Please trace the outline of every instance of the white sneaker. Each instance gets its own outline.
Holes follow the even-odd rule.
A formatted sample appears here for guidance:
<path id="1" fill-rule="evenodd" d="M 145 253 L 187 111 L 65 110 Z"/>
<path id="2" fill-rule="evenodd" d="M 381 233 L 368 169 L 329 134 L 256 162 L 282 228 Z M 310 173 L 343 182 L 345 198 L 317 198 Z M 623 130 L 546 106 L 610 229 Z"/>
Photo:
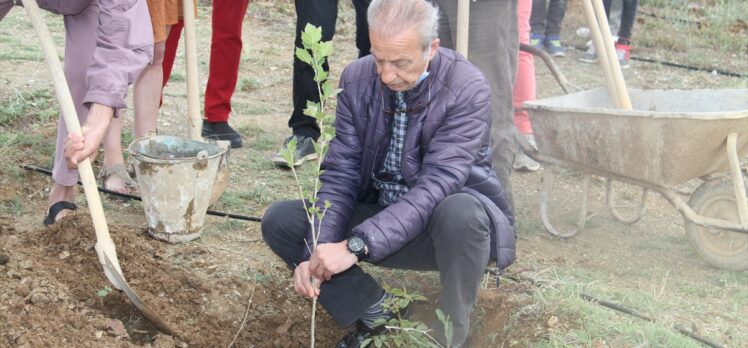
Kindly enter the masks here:
<path id="1" fill-rule="evenodd" d="M 538 162 L 535 161 L 520 150 L 517 154 L 514 159 L 513 166 L 514 169 L 520 171 L 529 171 L 533 172 L 539 170 L 541 166 Z"/>

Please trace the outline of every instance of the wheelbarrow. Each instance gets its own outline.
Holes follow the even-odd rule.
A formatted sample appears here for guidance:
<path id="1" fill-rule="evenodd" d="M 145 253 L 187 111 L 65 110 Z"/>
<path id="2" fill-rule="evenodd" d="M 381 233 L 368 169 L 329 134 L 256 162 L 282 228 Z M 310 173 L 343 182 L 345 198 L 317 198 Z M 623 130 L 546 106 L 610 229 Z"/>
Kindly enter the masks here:
<path id="1" fill-rule="evenodd" d="M 684 218 L 688 240 L 698 254 L 714 267 L 737 271 L 748 270 L 748 206 L 745 169 L 740 169 L 739 158 L 748 155 L 748 89 L 718 90 L 630 90 L 633 110 L 615 109 L 605 89 L 595 89 L 546 99 L 524 102 L 534 129 L 538 150 L 522 147 L 529 156 L 543 163 L 545 168 L 540 198 L 540 214 L 545 229 L 555 237 L 572 237 L 582 229 L 589 217 L 587 213 L 587 196 L 591 174 L 607 180 L 607 207 L 617 221 L 628 224 L 636 223 L 644 213 L 648 191 L 656 191 L 677 208 Z M 552 225 L 548 216 L 548 204 L 558 166 L 584 173 L 583 192 L 577 227 L 563 232 Z M 613 189 L 614 181 L 642 187 L 641 199 L 633 216 L 624 216 L 617 209 Z M 685 202 L 677 192 L 676 187 L 696 177 L 704 180 Z"/>

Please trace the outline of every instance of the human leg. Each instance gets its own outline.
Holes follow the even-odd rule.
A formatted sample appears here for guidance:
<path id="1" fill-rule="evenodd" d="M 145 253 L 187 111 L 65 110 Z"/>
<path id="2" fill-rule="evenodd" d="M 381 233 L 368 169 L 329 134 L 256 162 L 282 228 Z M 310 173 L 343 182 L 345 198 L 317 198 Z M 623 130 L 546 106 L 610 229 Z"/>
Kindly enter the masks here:
<path id="1" fill-rule="evenodd" d="M 205 118 L 211 122 L 227 122 L 231 111 L 231 99 L 237 82 L 242 46 L 242 26 L 249 0 L 213 0 L 211 51 L 209 76 L 205 92 Z"/>
<path id="2" fill-rule="evenodd" d="M 516 133 L 513 122 L 512 94 L 516 71 L 518 51 L 517 0 L 488 0 L 470 3 L 469 48 L 468 59 L 482 71 L 491 86 L 493 116 L 491 128 L 492 149 L 494 169 L 511 202 L 511 188 L 509 180 L 511 173 L 515 144 L 514 137 Z M 442 14 L 439 29 L 439 36 L 444 46 L 450 48 L 454 47 L 456 32 L 457 2 L 448 0 L 432 0 L 440 6 Z"/>
<path id="3" fill-rule="evenodd" d="M 514 119 L 514 124 L 520 134 L 527 138 L 531 138 L 533 132 L 528 113 L 523 107 L 523 102 L 529 100 L 535 100 L 535 79 L 534 58 L 532 54 L 520 50 L 518 57 L 517 79 L 513 91 Z M 518 20 L 519 42 L 527 44 L 530 40 L 530 26 L 528 23 L 528 18 L 532 10 L 530 4 L 531 0 L 518 0 Z M 540 165 L 535 161 L 524 153 L 520 148 L 515 156 L 513 164 L 513 169 L 533 171 L 540 169 Z M 533 6 L 536 1 L 532 1 Z"/>
<path id="4" fill-rule="evenodd" d="M 370 54 L 371 45 L 368 34 L 367 9 L 371 0 L 352 0 L 353 5 L 356 13 L 356 46 L 359 51 L 358 57 L 360 58 Z"/>
<path id="5" fill-rule="evenodd" d="M 293 112 L 288 124 L 293 130 L 293 135 L 308 137 L 315 139 L 319 138 L 319 128 L 315 118 L 303 114 L 307 101 L 319 102 L 319 97 L 312 67 L 296 58 L 294 53 L 293 74 Z M 307 24 L 311 24 L 322 28 L 322 41 L 331 41 L 334 35 L 338 9 L 336 0 L 318 0 L 314 1 L 302 0 L 294 0 L 297 18 L 296 28 L 295 48 L 303 48 L 301 34 Z M 329 71 L 329 67 L 326 63 L 323 68 Z"/>
<path id="6" fill-rule="evenodd" d="M 546 31 L 546 9 L 547 5 L 546 0 L 532 0 L 531 14 L 529 22 L 531 28 L 531 32 L 537 34 L 544 35 Z"/>
<path id="7" fill-rule="evenodd" d="M 213 0 L 210 70 L 205 93 L 205 118 L 202 129 L 202 137 L 231 141 L 231 148 L 242 148 L 242 136 L 227 123 L 231 112 L 231 99 L 237 83 L 242 47 L 242 27 L 249 0 Z"/>
<path id="8" fill-rule="evenodd" d="M 139 138 L 156 131 L 158 111 L 163 80 L 163 63 L 165 51 L 165 41 L 154 43 L 154 55 L 152 63 L 145 68 L 134 84 L 133 100 L 134 108 L 134 134 L 135 138 Z M 167 34 L 170 29 L 167 28 Z"/>
<path id="9" fill-rule="evenodd" d="M 442 289 L 438 299 L 439 308 L 450 317 L 453 325 L 453 345 L 463 344 L 468 335 L 470 326 L 470 316 L 476 300 L 478 288 L 490 256 L 490 219 L 482 204 L 477 198 L 465 193 L 458 193 L 449 196 L 436 207 L 428 223 L 426 233 L 421 234 L 397 252 L 383 260 L 379 265 L 387 267 L 423 270 L 439 270 Z M 437 323 L 438 336 L 443 334 L 443 328 Z"/>
<path id="10" fill-rule="evenodd" d="M 64 17 L 66 37 L 64 71 L 76 111 L 79 123 L 84 124 L 87 118 L 88 108 L 83 105 L 83 100 L 87 91 L 85 79 L 88 66 L 84 62 L 89 62 L 92 58 L 96 43 L 96 31 L 92 28 L 96 28 L 99 10 L 98 3 L 94 2 L 79 14 Z M 75 188 L 78 178 L 78 169 L 69 169 L 64 154 L 64 146 L 68 133 L 63 117 L 60 115 L 57 134 L 53 170 L 53 184 L 48 197 L 49 207 L 60 201 L 75 202 Z M 52 217 L 52 221 L 60 220 L 65 214 L 64 210 Z"/>
<path id="11" fill-rule="evenodd" d="M 354 323 L 363 313 L 368 308 L 380 298 L 383 290 L 379 284 L 359 267 L 355 265 L 344 272 L 333 276 L 331 280 L 323 283 L 321 287 L 319 301 L 341 327 L 347 327 Z M 302 262 L 306 245 L 305 241 L 309 227 L 304 207 L 300 200 L 276 202 L 267 210 L 262 219 L 261 231 L 266 244 L 292 269 Z M 382 209 L 375 205 L 357 205 L 354 211 L 354 221 L 362 220 Z"/>
<path id="12" fill-rule="evenodd" d="M 546 30 L 545 32 L 547 36 L 560 34 L 562 22 L 565 15 L 566 8 L 567 4 L 567 0 L 550 0 L 546 21 Z"/>
<path id="13" fill-rule="evenodd" d="M 175 60 L 182 31 L 184 24 L 180 19 L 177 23 L 171 26 L 166 42 L 163 64 L 163 81 L 162 85 L 164 88 L 167 84 L 171 74 Z"/>

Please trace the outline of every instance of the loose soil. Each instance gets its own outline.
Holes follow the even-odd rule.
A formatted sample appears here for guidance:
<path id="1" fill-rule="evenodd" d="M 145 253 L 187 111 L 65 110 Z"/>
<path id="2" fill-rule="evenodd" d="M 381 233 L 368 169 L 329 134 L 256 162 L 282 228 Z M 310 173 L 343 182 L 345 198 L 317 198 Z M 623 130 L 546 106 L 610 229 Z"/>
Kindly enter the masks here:
<path id="1" fill-rule="evenodd" d="M 171 262 L 176 256 L 185 259 L 205 259 L 209 251 L 199 246 L 185 246 L 171 250 L 141 231 L 111 226 L 110 232 L 116 245 L 120 263 L 130 285 L 146 303 L 181 334 L 177 337 L 158 336 L 158 330 L 142 317 L 122 292 L 112 290 L 101 269 L 94 248 L 94 230 L 89 216 L 83 212 L 77 212 L 50 228 L 31 231 L 17 231 L 8 220 L 3 220 L 0 244 L 10 261 L 2 267 L 0 294 L 0 319 L 4 324 L 4 337 L 0 337 L 0 345 L 41 346 L 139 346 L 159 343 L 162 348 L 167 340 L 171 346 L 228 346 L 237 334 L 235 345 L 239 347 L 281 347 L 304 346 L 309 342 L 309 331 L 306 325 L 310 317 L 308 304 L 299 298 L 287 296 L 287 284 L 276 282 L 252 283 L 239 278 L 223 276 L 219 279 L 186 269 Z M 318 343 L 327 347 L 340 333 L 323 312 L 318 322 Z"/>

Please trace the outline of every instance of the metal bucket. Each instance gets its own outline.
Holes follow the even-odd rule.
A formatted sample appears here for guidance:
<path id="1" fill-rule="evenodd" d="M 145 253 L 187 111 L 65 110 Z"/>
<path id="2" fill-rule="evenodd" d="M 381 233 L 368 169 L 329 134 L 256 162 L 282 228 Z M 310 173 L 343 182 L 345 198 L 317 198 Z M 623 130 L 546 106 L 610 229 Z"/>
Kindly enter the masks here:
<path id="1" fill-rule="evenodd" d="M 230 142 L 221 140 L 215 141 L 209 139 L 205 139 L 206 141 L 217 144 L 221 149 L 225 150 L 220 160 L 216 177 L 209 201 L 209 207 L 214 205 L 220 198 L 228 186 L 229 182 L 229 168 Z"/>
<path id="2" fill-rule="evenodd" d="M 211 194 L 221 158 L 227 150 L 215 144 L 196 141 L 185 138 L 169 136 L 152 136 L 133 141 L 128 150 L 132 156 L 150 234 L 155 238 L 172 243 L 186 242 L 198 238 L 202 229 Z"/>

